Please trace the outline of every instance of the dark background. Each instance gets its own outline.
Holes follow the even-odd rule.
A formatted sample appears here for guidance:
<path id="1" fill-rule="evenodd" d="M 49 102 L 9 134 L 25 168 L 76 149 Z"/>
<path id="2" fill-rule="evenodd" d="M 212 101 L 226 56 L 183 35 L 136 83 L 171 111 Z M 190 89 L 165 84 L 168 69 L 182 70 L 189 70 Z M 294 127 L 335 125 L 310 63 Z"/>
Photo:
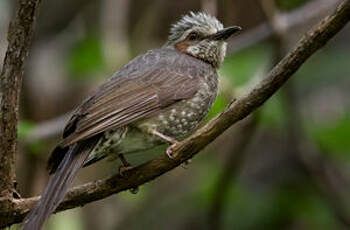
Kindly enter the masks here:
<path id="1" fill-rule="evenodd" d="M 349 175 L 350 149 L 350 30 L 348 26 L 323 49 L 305 63 L 288 84 L 252 115 L 226 132 L 194 159 L 186 170 L 180 167 L 141 187 L 136 195 L 124 192 L 79 208 L 57 214 L 50 218 L 47 229 L 220 229 L 319 229 L 350 229 Z M 220 112 L 233 97 L 242 93 L 266 74 L 306 31 L 333 9 L 338 1 L 334 0 L 179 0 L 175 1 L 157 0 L 43 0 L 37 24 L 35 37 L 26 68 L 22 91 L 19 130 L 20 151 L 17 157 L 18 188 L 25 197 L 40 194 L 48 178 L 45 168 L 49 152 L 59 140 L 59 136 L 69 113 L 93 89 L 136 55 L 150 49 L 162 46 L 166 40 L 170 25 L 190 11 L 205 11 L 217 16 L 226 25 L 241 25 L 244 29 L 240 36 L 230 39 L 227 58 L 220 69 L 221 76 L 220 93 L 210 113 L 209 118 Z M 79 184 L 107 176 L 118 171 L 117 162 L 103 161 L 81 171 L 75 183 Z M 13 0 L 0 0 L 0 59 L 4 57 L 6 46 L 6 33 L 9 20 L 15 8 Z"/>

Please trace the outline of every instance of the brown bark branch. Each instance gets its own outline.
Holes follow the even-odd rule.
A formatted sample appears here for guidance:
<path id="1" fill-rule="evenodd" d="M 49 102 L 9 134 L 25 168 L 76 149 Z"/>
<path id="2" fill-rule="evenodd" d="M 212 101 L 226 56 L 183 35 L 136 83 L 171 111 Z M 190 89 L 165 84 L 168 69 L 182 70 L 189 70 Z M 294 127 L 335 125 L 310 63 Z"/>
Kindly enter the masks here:
<path id="1" fill-rule="evenodd" d="M 75 187 L 69 191 L 65 199 L 56 210 L 59 211 L 76 207 L 81 206 L 93 201 L 98 200 L 125 190 L 136 187 L 152 180 L 178 166 L 182 163 L 196 155 L 201 150 L 232 125 L 245 117 L 259 107 L 277 91 L 299 68 L 310 56 L 323 46 L 336 34 L 345 26 L 350 19 L 350 0 L 344 0 L 333 14 L 327 17 L 323 20 L 313 29 L 304 36 L 297 44 L 293 50 L 270 71 L 267 77 L 246 93 L 231 103 L 222 113 L 196 132 L 191 136 L 178 144 L 174 149 L 175 159 L 169 159 L 165 154 L 158 157 L 129 171 L 125 172 L 123 178 L 119 175 L 115 175 L 107 179 L 100 180 Z M 0 227 L 7 226 L 21 221 L 25 215 L 39 198 L 38 196 L 33 198 L 12 200 L 10 204 L 0 200 Z M 8 208 L 4 214 L 4 207 Z"/>
<path id="2" fill-rule="evenodd" d="M 0 160 L 1 164 L 0 171 L 0 195 L 5 196 L 11 196 L 12 192 L 14 188 L 13 184 L 15 179 L 15 160 L 17 132 L 18 111 L 19 97 L 23 74 L 24 61 L 27 55 L 33 35 L 35 18 L 40 1 L 41 0 L 22 0 L 18 2 L 18 9 L 15 17 L 10 23 L 8 31 L 8 47 L 4 61 L 0 77 L 0 102 L 1 106 L 0 115 Z"/>

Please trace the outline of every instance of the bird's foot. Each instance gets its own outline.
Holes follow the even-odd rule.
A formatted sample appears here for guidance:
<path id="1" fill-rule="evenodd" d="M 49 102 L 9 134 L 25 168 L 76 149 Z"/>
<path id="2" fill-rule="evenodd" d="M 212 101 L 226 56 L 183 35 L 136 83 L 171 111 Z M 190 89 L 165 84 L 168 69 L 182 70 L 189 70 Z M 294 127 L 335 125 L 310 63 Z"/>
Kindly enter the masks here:
<path id="1" fill-rule="evenodd" d="M 137 194 L 139 190 L 139 189 L 140 188 L 137 187 L 129 189 L 129 192 L 133 194 Z"/>
<path id="2" fill-rule="evenodd" d="M 134 168 L 131 165 L 126 159 L 123 154 L 119 154 L 118 156 L 121 161 L 122 165 L 119 168 L 119 175 L 123 177 L 125 175 L 124 173 Z M 134 187 L 134 188 L 129 189 L 130 193 L 135 194 L 137 194 L 139 190 L 138 187 Z"/>
<path id="3" fill-rule="evenodd" d="M 119 169 L 119 174 L 120 176 L 124 176 L 125 174 L 125 172 L 129 171 L 134 168 L 131 166 L 120 166 Z"/>
<path id="4" fill-rule="evenodd" d="M 167 136 L 155 130 L 151 130 L 150 133 L 161 138 L 162 139 L 170 143 L 171 144 L 166 150 L 166 155 L 171 159 L 175 158 L 177 156 L 174 156 L 173 151 L 173 150 L 178 143 L 178 142 L 175 138 Z"/>
<path id="5" fill-rule="evenodd" d="M 174 154 L 174 149 L 178 143 L 177 141 L 173 143 L 166 149 L 166 155 L 171 159 L 173 159 L 177 156 L 175 155 Z"/>
<path id="6" fill-rule="evenodd" d="M 119 175 L 124 176 L 124 173 L 132 169 L 133 167 L 131 165 L 126 159 L 123 154 L 119 154 L 118 156 L 121 161 L 122 165 L 119 168 Z"/>
<path id="7" fill-rule="evenodd" d="M 188 169 L 189 164 L 193 161 L 190 159 L 188 160 L 187 160 L 183 163 L 181 165 L 182 168 L 187 169 Z"/>

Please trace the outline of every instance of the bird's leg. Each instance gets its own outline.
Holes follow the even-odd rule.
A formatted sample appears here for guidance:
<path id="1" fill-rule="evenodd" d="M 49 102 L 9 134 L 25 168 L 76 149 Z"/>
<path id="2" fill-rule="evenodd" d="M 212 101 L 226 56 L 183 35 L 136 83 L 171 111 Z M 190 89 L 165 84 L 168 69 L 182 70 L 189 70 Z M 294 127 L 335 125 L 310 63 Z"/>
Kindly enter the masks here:
<path id="1" fill-rule="evenodd" d="M 171 137 L 165 135 L 155 130 L 151 130 L 150 133 L 161 138 L 162 139 L 172 144 L 176 144 L 177 142 L 177 140 Z"/>
<path id="2" fill-rule="evenodd" d="M 123 154 L 118 154 L 118 156 L 122 164 L 119 168 L 119 173 L 122 177 L 123 175 L 123 173 L 133 168 L 131 165 L 126 159 Z M 136 194 L 138 191 L 138 187 L 135 187 L 128 190 L 133 194 Z"/>
<path id="3" fill-rule="evenodd" d="M 122 164 L 119 168 L 119 173 L 122 177 L 123 175 L 123 173 L 131 169 L 132 169 L 132 168 L 131 164 L 127 161 L 123 154 L 118 154 L 118 156 Z"/>
<path id="4" fill-rule="evenodd" d="M 165 135 L 161 133 L 156 130 L 152 130 L 149 132 L 153 135 L 157 136 L 166 141 L 170 143 L 171 145 L 167 148 L 166 152 L 167 156 L 171 159 L 172 159 L 176 156 L 173 156 L 173 149 L 178 142 L 176 139 Z"/>

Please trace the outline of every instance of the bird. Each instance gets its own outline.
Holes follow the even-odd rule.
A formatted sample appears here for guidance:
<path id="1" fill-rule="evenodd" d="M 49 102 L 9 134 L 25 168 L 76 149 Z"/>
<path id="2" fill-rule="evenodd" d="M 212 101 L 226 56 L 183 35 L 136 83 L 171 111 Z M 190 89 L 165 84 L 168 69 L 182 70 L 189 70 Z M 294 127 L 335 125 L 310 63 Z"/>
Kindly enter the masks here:
<path id="1" fill-rule="evenodd" d="M 76 108 L 64 129 L 62 139 L 54 149 L 51 154 L 48 161 L 48 169 L 51 177 L 38 202 L 26 217 L 22 224 L 24 230 L 40 230 L 46 220 L 55 210 L 64 197 L 68 189 L 80 168 L 90 165 L 106 157 L 115 157 L 120 159 L 127 170 L 130 165 L 126 160 L 127 154 L 149 150 L 161 145 L 166 145 L 165 152 L 170 158 L 174 158 L 172 150 L 177 143 L 192 133 L 205 118 L 216 97 L 218 89 L 218 70 L 225 57 L 227 44 L 227 39 L 241 30 L 240 26 L 232 26 L 224 28 L 222 23 L 215 17 L 203 12 L 195 13 L 191 11 L 171 26 L 167 42 L 161 48 L 150 50 L 136 57 L 114 74 L 94 91 L 91 95 Z"/>

